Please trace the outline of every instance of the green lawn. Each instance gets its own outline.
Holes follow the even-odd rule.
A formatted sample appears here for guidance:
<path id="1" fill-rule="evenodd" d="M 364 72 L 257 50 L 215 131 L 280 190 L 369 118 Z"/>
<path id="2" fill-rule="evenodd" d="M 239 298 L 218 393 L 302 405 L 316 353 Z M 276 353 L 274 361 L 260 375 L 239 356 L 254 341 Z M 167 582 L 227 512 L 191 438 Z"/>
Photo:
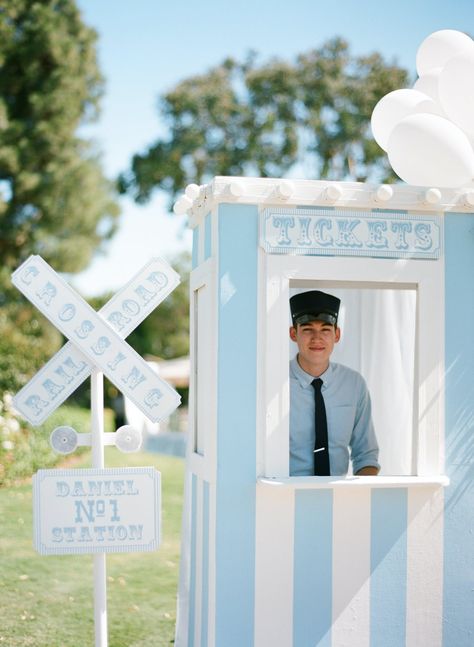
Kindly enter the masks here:
<path id="1" fill-rule="evenodd" d="M 38 555 L 32 545 L 32 494 L 30 482 L 0 489 L 0 606 L 1 610 L 0 631 L 0 644 L 9 647 L 86 647 L 94 644 L 92 555 L 51 557 Z M 156 553 L 107 554 L 109 647 L 158 647 L 172 644 L 174 640 L 177 584 L 178 579 L 184 464 L 181 459 L 153 454 L 122 454 L 112 447 L 106 449 L 106 466 L 153 466 L 162 473 L 162 544 Z M 86 454 L 73 467 L 90 467 L 90 457 Z"/>

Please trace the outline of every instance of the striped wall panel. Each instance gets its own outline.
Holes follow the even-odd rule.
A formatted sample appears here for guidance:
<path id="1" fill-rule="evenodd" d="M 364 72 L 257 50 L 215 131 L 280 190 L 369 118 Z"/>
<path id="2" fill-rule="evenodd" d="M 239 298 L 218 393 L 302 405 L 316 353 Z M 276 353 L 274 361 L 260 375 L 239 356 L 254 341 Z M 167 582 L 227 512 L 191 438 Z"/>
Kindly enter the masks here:
<path id="1" fill-rule="evenodd" d="M 474 293 L 472 285 L 474 274 L 474 215 L 453 213 L 445 215 L 446 274 L 445 278 L 446 322 L 446 471 L 452 482 L 446 492 L 444 519 L 444 547 L 443 636 L 443 647 L 472 647 L 474 643 L 474 436 L 474 346 L 472 330 L 474 319 Z"/>
<path id="2" fill-rule="evenodd" d="M 296 493 L 295 497 L 293 579 L 293 644 L 303 647 L 312 647 L 316 645 L 323 647 L 331 647 L 332 601 L 332 490 L 304 490 Z"/>
<path id="3" fill-rule="evenodd" d="M 332 490 L 294 490 L 269 486 L 258 488 L 257 504 L 255 646 L 290 647 L 441 647 L 441 616 L 442 590 L 442 490 L 438 488 L 360 488 Z"/>
<path id="4" fill-rule="evenodd" d="M 254 636 L 248 644 L 257 647 L 386 647 L 443 647 L 442 635 L 443 525 L 442 520 L 443 490 L 428 488 L 386 489 L 295 490 L 274 488 L 259 488 L 257 492 L 257 516 L 255 546 L 255 609 L 245 615 L 235 599 L 236 617 L 247 618 L 248 628 L 254 626 Z M 180 644 L 192 647 L 231 646 L 240 644 L 242 634 L 211 642 L 211 624 L 216 621 L 215 610 L 209 599 L 210 575 L 210 485 L 193 475 L 192 494 L 189 617 L 189 640 Z"/>
<path id="5" fill-rule="evenodd" d="M 218 357 L 217 424 L 218 430 L 216 468 L 216 561 L 219 567 L 216 573 L 216 605 L 215 609 L 216 645 L 239 647 L 252 644 L 254 631 L 253 625 L 255 578 L 254 572 L 255 556 L 255 500 L 256 444 L 255 423 L 256 415 L 257 259 L 258 209 L 254 206 L 222 205 L 220 209 L 219 230 L 219 293 L 218 326 L 219 352 Z"/>
<path id="6" fill-rule="evenodd" d="M 209 624 L 210 610 L 212 603 L 212 597 L 210 593 L 211 577 L 212 570 L 210 566 L 212 559 L 210 552 L 212 525 L 210 510 L 212 494 L 210 483 L 192 473 L 189 483 L 189 494 L 190 507 L 189 524 L 187 528 L 188 542 L 184 542 L 181 566 L 182 573 L 186 570 L 186 577 L 180 581 L 180 595 L 185 598 L 179 606 L 176 644 L 189 647 L 209 646 L 212 633 L 212 629 Z M 186 569 L 182 563 L 186 562 Z"/>

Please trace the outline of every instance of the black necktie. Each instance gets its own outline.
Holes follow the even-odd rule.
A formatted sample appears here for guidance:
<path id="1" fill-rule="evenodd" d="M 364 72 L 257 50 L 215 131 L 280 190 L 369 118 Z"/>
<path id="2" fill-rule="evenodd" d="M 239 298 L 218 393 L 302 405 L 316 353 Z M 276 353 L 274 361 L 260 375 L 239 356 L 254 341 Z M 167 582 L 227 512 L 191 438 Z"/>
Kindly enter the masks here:
<path id="1" fill-rule="evenodd" d="M 319 377 L 312 381 L 312 385 L 314 389 L 315 399 L 315 438 L 314 461 L 314 469 L 315 475 L 327 476 L 330 475 L 330 467 L 328 445 L 328 439 L 327 422 L 325 405 L 321 390 L 323 382 Z"/>

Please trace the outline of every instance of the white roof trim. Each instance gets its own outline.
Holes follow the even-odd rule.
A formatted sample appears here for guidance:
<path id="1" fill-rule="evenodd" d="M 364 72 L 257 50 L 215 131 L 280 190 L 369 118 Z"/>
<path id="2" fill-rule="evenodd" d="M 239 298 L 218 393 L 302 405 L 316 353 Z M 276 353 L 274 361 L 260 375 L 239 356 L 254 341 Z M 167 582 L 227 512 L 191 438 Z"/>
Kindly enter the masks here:
<path id="1" fill-rule="evenodd" d="M 446 211 L 465 212 L 474 212 L 474 186 L 452 189 L 432 187 L 420 187 L 403 184 L 382 185 L 357 182 L 341 182 L 318 180 L 305 180 L 216 176 L 210 183 L 201 186 L 191 185 L 194 191 L 188 191 L 175 203 L 175 210 L 180 213 L 187 213 L 190 217 L 189 227 L 194 228 L 205 214 L 209 213 L 215 205 L 222 203 L 231 203 L 269 205 L 314 206 L 328 206 L 349 207 L 353 209 L 387 209 L 437 213 Z"/>

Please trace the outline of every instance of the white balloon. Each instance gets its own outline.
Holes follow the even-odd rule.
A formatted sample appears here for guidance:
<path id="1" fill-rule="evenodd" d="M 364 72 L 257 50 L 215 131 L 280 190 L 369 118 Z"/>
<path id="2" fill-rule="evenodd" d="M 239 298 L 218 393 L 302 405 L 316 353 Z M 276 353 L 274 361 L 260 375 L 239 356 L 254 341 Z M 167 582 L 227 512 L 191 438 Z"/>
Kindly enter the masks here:
<path id="1" fill-rule="evenodd" d="M 454 56 L 458 54 L 474 50 L 474 41 L 465 33 L 455 30 L 447 30 L 437 31 L 429 35 L 421 44 L 417 52 L 416 59 L 416 67 L 419 76 L 422 76 L 434 68 L 443 67 Z"/>
<path id="2" fill-rule="evenodd" d="M 435 102 L 428 96 L 416 90 L 408 89 L 399 89 L 391 92 L 384 96 L 376 105 L 372 113 L 371 122 L 372 131 L 374 138 L 382 149 L 386 151 L 390 135 L 394 127 L 406 116 L 420 112 L 424 113 L 429 112 L 437 113 L 439 110 Z"/>
<path id="3" fill-rule="evenodd" d="M 438 92 L 439 78 L 440 74 L 443 68 L 439 67 L 440 68 L 434 68 L 420 76 L 415 83 L 413 87 L 414 90 L 424 93 L 436 102 L 440 101 L 439 100 L 439 90 Z"/>
<path id="4" fill-rule="evenodd" d="M 441 105 L 447 117 L 463 130 L 470 136 L 474 136 L 474 51 L 458 55 L 449 60 L 441 72 L 439 78 L 439 96 Z"/>
<path id="5" fill-rule="evenodd" d="M 405 118 L 395 126 L 390 137 L 388 147 L 388 155 L 390 163 L 393 169 L 401 179 L 410 184 L 421 186 L 440 187 L 458 187 L 468 185 L 474 176 L 474 152 L 466 135 L 455 125 L 446 119 L 432 114 L 415 114 Z"/>

